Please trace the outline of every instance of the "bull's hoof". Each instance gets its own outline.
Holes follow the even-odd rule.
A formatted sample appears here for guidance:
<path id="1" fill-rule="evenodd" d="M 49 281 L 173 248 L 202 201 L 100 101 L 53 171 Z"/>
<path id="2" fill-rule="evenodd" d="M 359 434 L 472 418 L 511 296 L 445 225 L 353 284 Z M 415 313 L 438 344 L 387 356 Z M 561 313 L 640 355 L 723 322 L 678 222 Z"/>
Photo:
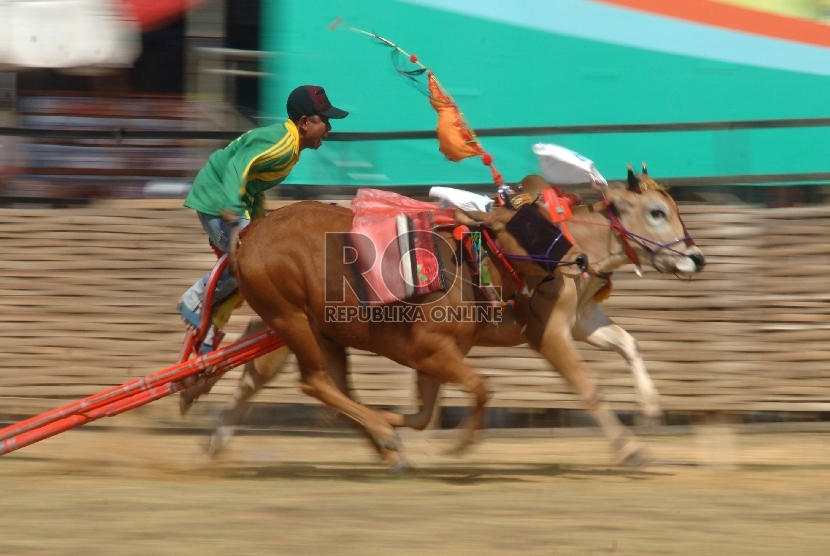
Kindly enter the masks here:
<path id="1" fill-rule="evenodd" d="M 228 426 L 220 426 L 211 434 L 205 446 L 205 454 L 212 459 L 217 457 L 226 447 L 233 435 L 235 431 L 234 427 Z"/>
<path id="2" fill-rule="evenodd" d="M 388 468 L 390 472 L 395 475 L 403 475 L 413 470 L 412 465 L 404 458 L 401 455 L 398 460 Z"/>
<path id="3" fill-rule="evenodd" d="M 179 410 L 182 417 L 186 416 L 187 414 L 193 406 L 196 400 L 189 395 L 187 390 L 179 392 Z"/>
<path id="4" fill-rule="evenodd" d="M 400 452 L 403 447 L 400 437 L 394 429 L 391 429 L 391 434 L 383 437 L 374 434 L 376 443 L 383 449 L 394 452 Z"/>
<path id="5" fill-rule="evenodd" d="M 448 456 L 460 457 L 468 453 L 477 440 L 477 435 L 467 429 L 464 429 L 458 441 L 449 449 L 444 454 Z"/>
<path id="6" fill-rule="evenodd" d="M 619 466 L 631 469 L 640 469 L 646 465 L 651 461 L 645 448 L 637 442 L 631 441 L 626 444 L 622 449 L 617 452 L 615 462 Z"/>
<path id="7" fill-rule="evenodd" d="M 460 457 L 466 454 L 470 450 L 471 443 L 457 443 L 443 453 L 446 456 L 456 457 Z"/>

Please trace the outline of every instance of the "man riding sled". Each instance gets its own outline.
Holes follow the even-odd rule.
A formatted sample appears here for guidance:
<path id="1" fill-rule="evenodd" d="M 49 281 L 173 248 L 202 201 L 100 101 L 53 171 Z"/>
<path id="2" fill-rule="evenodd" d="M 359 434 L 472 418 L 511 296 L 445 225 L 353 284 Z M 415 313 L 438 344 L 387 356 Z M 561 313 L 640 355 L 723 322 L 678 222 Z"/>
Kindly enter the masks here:
<path id="1" fill-rule="evenodd" d="M 243 229 L 253 220 L 265 216 L 265 191 L 283 182 L 299 161 L 303 149 L 319 149 L 331 128 L 330 119 L 343 119 L 349 113 L 332 105 L 322 87 L 306 85 L 295 88 L 289 95 L 286 104 L 288 119 L 285 123 L 250 130 L 225 147 L 213 153 L 204 168 L 199 172 L 183 206 L 194 209 L 215 250 L 227 253 L 232 230 L 236 227 Z M 184 293 L 177 307 L 187 326 L 197 329 L 201 324 L 206 285 L 210 274 L 208 272 Z M 230 298 L 237 288 L 236 282 L 226 269 L 220 276 L 215 290 L 213 305 L 217 306 Z M 201 353 L 212 351 L 212 329 L 201 348 Z"/>

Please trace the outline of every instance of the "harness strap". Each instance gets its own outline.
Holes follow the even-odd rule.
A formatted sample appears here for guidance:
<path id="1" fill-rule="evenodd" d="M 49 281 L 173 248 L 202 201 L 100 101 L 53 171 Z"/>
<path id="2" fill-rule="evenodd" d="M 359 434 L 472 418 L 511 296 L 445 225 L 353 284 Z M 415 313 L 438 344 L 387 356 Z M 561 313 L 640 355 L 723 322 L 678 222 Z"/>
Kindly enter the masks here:
<path id="1" fill-rule="evenodd" d="M 502 249 L 495 244 L 487 229 L 482 229 L 481 232 L 491 250 L 498 258 L 508 272 L 518 284 L 521 289 L 526 287 L 525 282 L 518 275 L 513 267 L 508 261 Z"/>
<path id="2" fill-rule="evenodd" d="M 625 250 L 628 257 L 637 267 L 641 266 L 638 256 L 628 241 L 628 233 L 621 223 L 612 204 L 606 199 L 606 198 L 602 198 L 606 206 L 606 214 L 610 222 L 610 226 L 617 232 L 621 239 Z"/>

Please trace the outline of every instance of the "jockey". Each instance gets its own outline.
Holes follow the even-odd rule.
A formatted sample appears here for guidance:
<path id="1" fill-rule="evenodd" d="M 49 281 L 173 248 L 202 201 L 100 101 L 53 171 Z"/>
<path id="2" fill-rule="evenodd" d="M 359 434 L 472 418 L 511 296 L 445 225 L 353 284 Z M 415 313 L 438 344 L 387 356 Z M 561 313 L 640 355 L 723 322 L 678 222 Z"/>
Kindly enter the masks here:
<path id="1" fill-rule="evenodd" d="M 224 148 L 213 153 L 204 168 L 199 172 L 183 206 L 196 210 L 201 224 L 215 247 L 225 253 L 229 252 L 229 241 L 233 227 L 245 228 L 251 220 L 265 216 L 265 191 L 283 182 L 299 160 L 300 152 L 305 148 L 318 149 L 331 128 L 329 120 L 345 118 L 349 113 L 331 105 L 323 87 L 307 85 L 298 87 L 289 94 L 286 107 L 289 120 L 284 123 L 250 130 Z M 207 273 L 182 295 L 177 307 L 188 326 L 200 328 L 206 284 L 210 273 Z M 214 305 L 229 297 L 236 289 L 236 283 L 226 268 L 218 280 L 213 300 Z M 202 353 L 212 350 L 207 338 Z"/>

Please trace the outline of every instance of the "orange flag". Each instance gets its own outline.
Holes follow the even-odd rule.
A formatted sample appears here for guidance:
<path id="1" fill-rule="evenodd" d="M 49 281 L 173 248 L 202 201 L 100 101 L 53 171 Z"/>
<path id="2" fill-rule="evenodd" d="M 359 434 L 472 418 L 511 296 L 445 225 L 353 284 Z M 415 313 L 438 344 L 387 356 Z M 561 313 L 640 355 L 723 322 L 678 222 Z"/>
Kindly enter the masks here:
<path id="1" fill-rule="evenodd" d="M 455 162 L 475 156 L 481 156 L 483 164 L 490 169 L 494 183 L 499 187 L 504 186 L 504 180 L 493 164 L 493 157 L 483 149 L 471 127 L 466 122 L 458 107 L 447 92 L 442 87 L 429 69 L 418 61 L 418 57 L 407 53 L 397 45 L 375 33 L 369 32 L 346 25 L 347 29 L 372 37 L 382 45 L 393 49 L 392 60 L 397 72 L 411 82 L 421 92 L 428 95 L 431 104 L 438 114 L 437 135 L 439 150 L 449 160 Z M 343 22 L 342 18 L 338 18 L 329 27 L 331 31 L 339 27 Z M 413 70 L 406 68 L 407 61 L 417 67 Z M 422 79 L 423 74 L 427 76 L 428 81 L 425 88 Z"/>
<path id="2" fill-rule="evenodd" d="M 473 135 L 462 117 L 458 108 L 442 90 L 431 71 L 428 75 L 428 86 L 431 94 L 430 103 L 438 114 L 437 135 L 439 146 L 439 151 L 452 161 L 456 162 L 462 159 L 485 154 L 478 141 Z"/>

